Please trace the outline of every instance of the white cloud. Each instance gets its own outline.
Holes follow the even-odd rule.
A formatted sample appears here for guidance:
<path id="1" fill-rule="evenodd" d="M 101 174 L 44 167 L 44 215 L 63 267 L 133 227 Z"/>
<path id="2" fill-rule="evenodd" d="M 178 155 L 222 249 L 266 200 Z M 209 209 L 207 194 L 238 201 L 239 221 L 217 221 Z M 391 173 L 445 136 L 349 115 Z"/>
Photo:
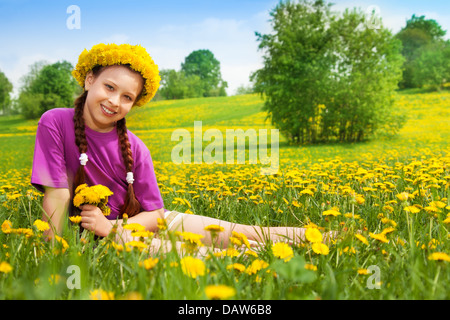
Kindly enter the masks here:
<path id="1" fill-rule="evenodd" d="M 222 77 L 228 84 L 228 95 L 234 94 L 239 85 L 248 85 L 250 74 L 262 66 L 261 54 L 258 50 L 258 44 L 255 31 L 263 33 L 268 32 L 267 22 L 268 18 L 268 13 L 259 13 L 246 20 L 208 18 L 194 24 L 184 25 L 171 24 L 162 26 L 151 39 L 148 49 L 160 69 L 180 69 L 185 57 L 195 50 L 204 49 L 210 50 L 221 64 Z"/>
<path id="2" fill-rule="evenodd" d="M 39 61 L 45 61 L 49 63 L 56 62 L 54 58 L 47 56 L 43 54 L 37 53 L 38 54 L 25 55 L 17 56 L 13 58 L 6 60 L 10 63 L 0 65 L 0 69 L 6 76 L 13 86 L 12 95 L 15 99 L 18 95 L 21 84 L 22 86 L 21 80 L 23 76 L 29 73 L 31 65 Z"/>

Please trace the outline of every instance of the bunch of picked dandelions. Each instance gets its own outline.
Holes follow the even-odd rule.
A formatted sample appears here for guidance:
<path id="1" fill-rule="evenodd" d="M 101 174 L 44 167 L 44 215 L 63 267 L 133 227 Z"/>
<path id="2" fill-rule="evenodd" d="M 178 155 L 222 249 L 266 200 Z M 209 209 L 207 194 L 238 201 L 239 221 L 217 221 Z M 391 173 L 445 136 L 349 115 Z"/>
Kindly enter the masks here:
<path id="1" fill-rule="evenodd" d="M 78 208 L 85 204 L 90 204 L 98 207 L 106 217 L 109 215 L 111 211 L 107 204 L 109 195 L 110 196 L 114 194 L 110 189 L 105 186 L 101 185 L 95 185 L 90 187 L 86 184 L 81 184 L 76 188 L 74 197 L 73 202 L 74 206 Z M 81 222 L 81 215 L 68 217 L 72 222 L 77 224 Z"/>

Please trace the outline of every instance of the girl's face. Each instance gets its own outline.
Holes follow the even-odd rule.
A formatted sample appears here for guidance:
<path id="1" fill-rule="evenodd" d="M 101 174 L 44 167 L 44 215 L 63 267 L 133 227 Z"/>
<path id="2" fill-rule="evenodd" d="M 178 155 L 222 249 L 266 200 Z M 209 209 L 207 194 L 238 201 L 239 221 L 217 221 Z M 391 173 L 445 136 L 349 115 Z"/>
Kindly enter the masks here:
<path id="1" fill-rule="evenodd" d="M 86 125 L 91 129 L 100 132 L 110 132 L 114 127 L 116 122 L 125 117 L 131 109 L 143 88 L 143 79 L 139 73 L 135 72 L 124 66 L 111 66 L 104 68 L 96 77 L 91 71 L 86 77 L 85 84 L 85 88 L 88 92 L 83 115 Z"/>

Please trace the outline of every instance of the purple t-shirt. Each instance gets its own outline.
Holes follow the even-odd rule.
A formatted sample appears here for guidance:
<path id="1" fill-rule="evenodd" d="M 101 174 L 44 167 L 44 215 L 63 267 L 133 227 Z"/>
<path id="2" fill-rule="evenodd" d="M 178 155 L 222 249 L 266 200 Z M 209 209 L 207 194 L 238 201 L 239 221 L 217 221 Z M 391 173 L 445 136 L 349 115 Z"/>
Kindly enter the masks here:
<path id="1" fill-rule="evenodd" d="M 43 114 L 38 124 L 31 179 L 31 184 L 40 191 L 44 192 L 43 186 L 58 188 L 69 188 L 72 195 L 72 188 L 73 180 L 80 163 L 79 159 L 80 155 L 78 148 L 75 143 L 74 122 L 73 123 L 74 109 L 63 108 L 49 110 Z M 105 133 L 95 131 L 86 126 L 85 132 L 88 146 L 86 153 L 89 159 L 85 168 L 86 183 L 90 186 L 100 184 L 106 186 L 114 193 L 109 199 L 108 204 L 111 209 L 111 214 L 106 218 L 114 220 L 118 216 L 126 195 L 128 184 L 126 180 L 126 170 L 122 155 L 116 130 Z M 134 163 L 133 169 L 134 175 L 134 181 L 133 185 L 136 196 L 141 205 L 141 211 L 151 211 L 165 207 L 163 202 L 154 171 L 152 159 L 149 150 L 141 140 L 128 130 L 128 138 L 131 146 Z"/>

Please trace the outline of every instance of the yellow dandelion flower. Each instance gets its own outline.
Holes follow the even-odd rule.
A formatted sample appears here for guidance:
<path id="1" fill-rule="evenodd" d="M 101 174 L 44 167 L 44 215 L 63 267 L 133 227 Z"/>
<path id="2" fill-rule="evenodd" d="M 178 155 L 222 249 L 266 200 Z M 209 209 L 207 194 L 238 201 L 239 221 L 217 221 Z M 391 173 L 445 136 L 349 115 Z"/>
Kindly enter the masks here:
<path id="1" fill-rule="evenodd" d="M 131 223 L 124 226 L 122 227 L 125 229 L 130 230 L 135 232 L 140 231 L 145 231 L 146 227 L 142 225 L 137 223 Z"/>
<path id="2" fill-rule="evenodd" d="M 217 225 L 211 224 L 213 225 L 209 225 L 204 228 L 205 231 L 216 232 L 221 232 L 225 230 L 224 227 Z"/>
<path id="3" fill-rule="evenodd" d="M 38 219 L 33 223 L 39 231 L 43 232 L 50 229 L 49 224 L 46 222 L 39 219 Z"/>
<path id="4" fill-rule="evenodd" d="M 304 225 L 304 228 L 317 228 L 318 230 L 318 225 L 315 224 L 311 222 L 310 222 L 306 225 Z"/>
<path id="5" fill-rule="evenodd" d="M 441 201 L 432 201 L 430 204 L 430 206 L 433 206 L 439 208 L 444 208 L 446 207 L 446 203 L 445 203 Z"/>
<path id="6" fill-rule="evenodd" d="M 406 211 L 412 213 L 416 213 L 420 212 L 420 209 L 417 207 L 413 205 L 414 206 L 408 206 L 403 209 Z"/>
<path id="7" fill-rule="evenodd" d="M 381 233 L 381 234 L 385 234 L 385 235 L 394 231 L 395 231 L 395 228 L 389 227 L 384 229 L 383 230 Z"/>
<path id="8" fill-rule="evenodd" d="M 314 194 L 314 192 L 309 189 L 305 189 L 301 191 L 300 194 L 305 194 L 313 196 Z"/>
<path id="9" fill-rule="evenodd" d="M 410 197 L 410 196 L 407 192 L 403 192 L 401 193 L 396 195 L 397 198 L 401 201 L 407 201 Z"/>
<path id="10" fill-rule="evenodd" d="M 268 267 L 269 265 L 268 263 L 264 261 L 259 259 L 256 259 L 247 267 L 246 272 L 246 273 L 250 275 L 255 274 L 259 271 Z"/>
<path id="11" fill-rule="evenodd" d="M 208 285 L 205 289 L 205 293 L 208 298 L 217 300 L 228 299 L 232 297 L 236 294 L 236 290 L 234 288 L 224 285 Z"/>
<path id="12" fill-rule="evenodd" d="M 282 242 L 278 242 L 272 245 L 272 251 L 275 257 L 277 257 L 281 259 L 284 259 L 285 262 L 289 261 L 293 256 L 294 254 L 292 248 L 286 243 Z"/>
<path id="13" fill-rule="evenodd" d="M 81 192 L 83 190 L 89 186 L 86 184 L 82 184 L 78 186 L 75 190 L 75 194 L 77 194 Z"/>
<path id="14" fill-rule="evenodd" d="M 428 259 L 430 260 L 443 261 L 450 262 L 450 256 L 448 254 L 440 252 L 435 252 L 430 255 L 429 255 Z"/>
<path id="15" fill-rule="evenodd" d="M 11 221 L 7 220 L 4 220 L 4 221 L 1 226 L 2 232 L 6 234 L 7 234 L 11 233 L 13 229 L 12 230 L 12 225 Z"/>
<path id="16" fill-rule="evenodd" d="M 90 291 L 90 299 L 93 300 L 114 300 L 114 294 L 113 292 L 109 292 L 102 289 L 96 289 Z"/>
<path id="17" fill-rule="evenodd" d="M 128 248 L 136 248 L 140 250 L 148 248 L 146 247 L 148 246 L 144 243 L 140 241 L 130 241 L 124 244 Z"/>
<path id="18" fill-rule="evenodd" d="M 369 236 L 372 238 L 384 243 L 388 243 L 390 241 L 385 237 L 387 236 L 383 233 L 377 234 L 372 233 L 369 233 Z"/>
<path id="19" fill-rule="evenodd" d="M 254 250 L 247 249 L 249 250 L 247 250 L 243 253 L 248 256 L 258 257 L 257 251 L 256 253 Z"/>
<path id="20" fill-rule="evenodd" d="M 241 256 L 239 255 L 242 253 L 234 248 L 228 248 L 223 250 L 222 249 L 221 254 L 222 256 L 235 257 Z"/>
<path id="21" fill-rule="evenodd" d="M 250 244 L 247 237 L 242 233 L 239 233 L 235 231 L 232 231 L 232 236 L 229 238 L 232 243 L 238 246 L 240 246 L 244 243 L 246 247 L 250 249 Z"/>
<path id="22" fill-rule="evenodd" d="M 22 235 L 22 234 L 26 236 L 26 238 L 29 238 L 33 236 L 33 230 L 29 228 L 19 228 L 15 229 L 12 229 L 11 231 L 12 233 Z"/>
<path id="23" fill-rule="evenodd" d="M 244 272 L 246 268 L 245 265 L 244 265 L 240 263 L 234 263 L 232 264 L 227 266 L 226 269 L 229 270 L 236 270 L 240 272 Z"/>
<path id="24" fill-rule="evenodd" d="M 321 242 L 323 241 L 323 237 L 320 231 L 316 228 L 307 228 L 307 230 L 305 232 L 305 236 L 308 241 L 314 243 Z"/>
<path id="25" fill-rule="evenodd" d="M 339 211 L 332 209 L 328 210 L 327 210 L 322 213 L 325 216 L 337 216 L 341 214 Z"/>
<path id="26" fill-rule="evenodd" d="M 0 264 L 0 272 L 4 273 L 7 274 L 5 273 L 10 273 L 12 271 L 12 267 L 11 266 L 8 262 L 2 261 Z"/>
<path id="27" fill-rule="evenodd" d="M 299 208 L 302 207 L 302 204 L 295 200 L 293 200 L 292 203 L 292 205 Z"/>
<path id="28" fill-rule="evenodd" d="M 424 207 L 424 210 L 430 213 L 437 213 L 441 211 L 436 207 L 434 206 L 426 206 L 428 207 Z"/>
<path id="29" fill-rule="evenodd" d="M 57 235 L 55 235 L 55 239 L 60 243 L 61 243 L 64 249 L 70 248 L 69 247 L 69 246 L 67 242 L 64 238 L 60 237 Z"/>
<path id="30" fill-rule="evenodd" d="M 151 237 L 155 234 L 154 233 L 150 231 L 135 231 L 131 233 L 131 236 L 134 237 L 140 237 L 144 238 Z"/>
<path id="31" fill-rule="evenodd" d="M 81 194 L 77 194 L 74 196 L 73 203 L 75 207 L 80 207 L 84 202 L 84 198 Z"/>
<path id="32" fill-rule="evenodd" d="M 184 241 L 188 242 L 202 246 L 203 244 L 202 245 L 201 239 L 205 237 L 203 235 L 190 232 L 180 232 L 179 234 L 183 239 Z"/>
<path id="33" fill-rule="evenodd" d="M 73 203 L 77 208 L 83 204 L 88 204 L 97 205 L 101 204 L 106 205 L 109 196 L 113 195 L 113 193 L 110 189 L 105 186 L 101 185 L 97 185 L 90 187 L 84 184 L 77 187 L 73 201 Z"/>
<path id="34" fill-rule="evenodd" d="M 312 249 L 316 254 L 327 255 L 329 254 L 329 250 L 328 246 L 322 243 L 318 242 L 314 243 L 311 245 Z"/>
<path id="35" fill-rule="evenodd" d="M 105 186 L 101 185 L 95 185 L 91 187 L 91 190 L 98 195 L 99 198 L 103 200 L 112 195 L 113 195 L 113 193 L 110 189 Z"/>
<path id="36" fill-rule="evenodd" d="M 356 195 L 355 199 L 357 203 L 361 205 L 362 204 L 365 202 L 365 198 L 361 195 Z"/>
<path id="37" fill-rule="evenodd" d="M 369 245 L 367 238 L 359 234 L 355 234 L 354 236 L 363 243 L 367 245 Z"/>
<path id="38" fill-rule="evenodd" d="M 72 223 L 77 224 L 81 223 L 82 219 L 82 217 L 80 216 L 70 216 L 69 219 Z"/>
<path id="39" fill-rule="evenodd" d="M 162 231 L 167 229 L 167 225 L 166 220 L 161 218 L 157 218 L 157 226 L 159 230 L 163 230 Z"/>
<path id="40" fill-rule="evenodd" d="M 359 269 L 357 270 L 358 274 L 362 275 L 366 275 L 370 274 L 370 273 L 368 269 Z"/>
<path id="41" fill-rule="evenodd" d="M 139 262 L 139 265 L 143 267 L 147 270 L 149 270 L 155 267 L 159 260 L 158 258 L 154 258 L 150 257 L 151 258 L 146 259 L 143 261 Z"/>
<path id="42" fill-rule="evenodd" d="M 190 277 L 195 279 L 199 276 L 201 276 L 205 275 L 206 268 L 204 263 L 201 259 L 195 258 L 191 256 L 185 256 L 187 257 L 182 258 L 180 262 L 181 267 L 184 274 Z"/>
<path id="43" fill-rule="evenodd" d="M 316 266 L 312 264 L 307 264 L 309 263 L 305 264 L 304 268 L 308 270 L 317 271 L 317 266 Z"/>
<path id="44" fill-rule="evenodd" d="M 85 188 L 78 194 L 81 195 L 83 198 L 83 203 L 85 203 L 95 205 L 101 202 L 101 198 L 100 197 L 93 189 L 89 188 Z"/>
<path id="45" fill-rule="evenodd" d="M 124 248 L 122 244 L 117 244 L 116 242 L 112 242 L 111 244 L 113 248 L 119 252 L 122 252 Z"/>

